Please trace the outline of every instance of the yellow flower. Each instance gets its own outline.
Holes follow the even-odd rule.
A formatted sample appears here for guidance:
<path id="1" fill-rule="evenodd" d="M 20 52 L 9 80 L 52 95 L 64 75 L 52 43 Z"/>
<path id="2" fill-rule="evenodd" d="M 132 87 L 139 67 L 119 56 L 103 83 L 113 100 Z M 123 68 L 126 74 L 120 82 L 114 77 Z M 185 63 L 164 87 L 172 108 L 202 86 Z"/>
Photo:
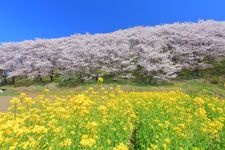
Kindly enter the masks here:
<path id="1" fill-rule="evenodd" d="M 95 90 L 91 87 L 87 90 L 91 91 Z"/>
<path id="2" fill-rule="evenodd" d="M 9 147 L 9 150 L 16 150 L 16 145 L 13 145 Z"/>
<path id="3" fill-rule="evenodd" d="M 92 122 L 88 122 L 86 126 L 88 129 L 94 128 L 98 126 L 98 123 L 93 121 Z"/>
<path id="4" fill-rule="evenodd" d="M 185 127 L 185 124 L 181 123 L 177 125 L 182 129 L 186 128 Z"/>
<path id="5" fill-rule="evenodd" d="M 32 130 L 33 133 L 39 134 L 43 133 L 47 133 L 47 128 L 46 128 L 43 126 L 35 125 L 35 126 Z"/>
<path id="6" fill-rule="evenodd" d="M 60 145 L 60 146 L 64 147 L 69 146 L 73 143 L 72 142 L 70 138 L 67 138 L 61 142 Z"/>
<path id="7" fill-rule="evenodd" d="M 91 147 L 96 144 L 96 140 L 92 138 L 88 137 L 88 135 L 83 135 L 81 138 L 80 144 L 84 147 Z"/>
<path id="8" fill-rule="evenodd" d="M 197 112 L 197 114 L 199 117 L 207 119 L 207 115 L 205 109 L 203 108 L 199 108 Z"/>
<path id="9" fill-rule="evenodd" d="M 108 144 L 111 144 L 112 142 L 109 138 L 107 141 Z"/>
<path id="10" fill-rule="evenodd" d="M 49 93 L 49 89 L 45 88 L 47 89 L 44 89 L 44 93 L 46 94 Z"/>
<path id="11" fill-rule="evenodd" d="M 107 107 L 106 107 L 102 105 L 98 107 L 98 109 L 104 116 L 107 112 Z"/>
<path id="12" fill-rule="evenodd" d="M 19 104 L 20 103 L 20 99 L 16 97 L 14 98 L 10 101 L 10 104 Z"/>
<path id="13" fill-rule="evenodd" d="M 128 140 L 137 127 L 140 132 L 134 132 L 143 138 L 140 139 L 140 149 L 146 149 L 150 150 L 159 149 L 179 149 L 181 146 L 185 148 L 189 142 L 183 142 L 187 139 L 198 138 L 198 135 L 202 140 L 202 142 L 207 144 L 208 140 L 221 142 L 220 135 L 224 127 L 225 118 L 224 114 L 225 106 L 225 102 L 215 98 L 203 97 L 193 98 L 179 91 L 163 92 L 140 92 L 134 91 L 124 92 L 119 89 L 115 89 L 111 88 L 111 91 L 100 86 L 97 93 L 94 89 L 89 89 L 87 93 L 76 94 L 72 95 L 50 96 L 40 95 L 34 98 L 24 94 L 12 99 L 11 103 L 13 112 L 8 112 L 0 113 L 0 149 L 35 149 L 39 148 L 54 149 L 69 149 L 73 148 L 86 149 L 98 149 L 129 150 L 129 145 Z M 153 133 L 152 140 L 154 141 L 149 141 L 149 132 Z M 204 149 L 205 144 L 195 143 L 200 145 L 199 149 Z M 78 143 L 73 141 L 73 139 L 79 139 Z M 196 133 L 196 137 L 192 137 L 193 133 Z M 119 138 L 114 138 L 115 134 Z M 61 142 L 57 143 L 60 138 Z M 141 126 L 137 126 L 140 122 Z M 74 138 L 70 139 L 70 135 Z M 101 95 L 101 100 L 98 99 Z"/>
<path id="14" fill-rule="evenodd" d="M 24 103 L 28 105 L 31 105 L 35 103 L 32 99 L 33 98 L 27 97 L 24 99 Z"/>
<path id="15" fill-rule="evenodd" d="M 98 80 L 98 84 L 102 84 L 104 80 L 102 77 L 99 77 Z"/>
<path id="16" fill-rule="evenodd" d="M 169 144 L 171 141 L 169 138 L 167 138 L 163 141 L 165 141 L 165 143 Z"/>
<path id="17" fill-rule="evenodd" d="M 124 143 L 120 143 L 120 144 L 113 148 L 113 150 L 129 150 L 128 145 L 127 147 Z"/>
<path id="18" fill-rule="evenodd" d="M 158 146 L 154 144 L 151 144 L 150 148 L 148 149 L 153 150 L 158 150 Z"/>
<path id="19" fill-rule="evenodd" d="M 18 96 L 21 98 L 23 98 L 27 97 L 27 94 L 26 93 L 22 93 Z"/>
<path id="20" fill-rule="evenodd" d="M 196 97 L 193 101 L 195 104 L 200 105 L 200 106 L 205 104 L 205 102 L 202 98 L 198 97 Z"/>

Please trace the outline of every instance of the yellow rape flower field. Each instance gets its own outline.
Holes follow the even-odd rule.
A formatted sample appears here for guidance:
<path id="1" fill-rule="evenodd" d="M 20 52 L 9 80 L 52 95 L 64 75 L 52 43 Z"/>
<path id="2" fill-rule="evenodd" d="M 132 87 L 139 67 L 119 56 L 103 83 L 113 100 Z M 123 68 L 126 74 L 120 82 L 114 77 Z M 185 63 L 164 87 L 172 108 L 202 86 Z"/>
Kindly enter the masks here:
<path id="1" fill-rule="evenodd" d="M 46 89 L 41 96 L 31 97 L 23 93 L 11 100 L 11 106 L 8 112 L 4 112 L 0 113 L 0 150 L 18 150 L 22 149 L 37 150 L 54 150 L 61 149 L 67 150 L 71 149 L 76 150 L 82 149 L 87 150 L 127 150 L 131 149 L 150 150 L 154 150 L 158 149 L 163 150 L 171 149 L 176 150 L 187 150 L 191 149 L 196 150 L 210 149 L 214 150 L 221 149 L 225 149 L 225 104 L 224 100 L 206 96 L 194 97 L 186 94 L 180 91 L 156 92 L 131 92 L 121 91 L 119 87 L 106 89 L 102 86 L 96 89 L 91 88 L 83 93 L 79 94 L 60 96 L 50 96 L 46 93 L 50 92 Z"/>

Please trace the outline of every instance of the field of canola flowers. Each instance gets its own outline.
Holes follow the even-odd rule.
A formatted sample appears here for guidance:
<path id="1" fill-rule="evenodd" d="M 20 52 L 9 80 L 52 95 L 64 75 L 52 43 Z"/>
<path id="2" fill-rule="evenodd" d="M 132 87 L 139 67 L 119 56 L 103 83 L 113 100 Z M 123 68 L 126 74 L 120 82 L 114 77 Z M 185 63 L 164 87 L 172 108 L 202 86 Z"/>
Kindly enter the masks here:
<path id="1" fill-rule="evenodd" d="M 62 97 L 52 96 L 45 94 L 32 98 L 23 93 L 19 96 L 12 99 L 8 113 L 0 113 L 0 150 L 29 149 L 29 150 L 60 149 L 68 150 L 72 149 L 76 150 L 80 149 L 91 150 L 121 150 L 136 149 L 140 150 L 173 149 L 183 150 L 190 149 L 196 150 L 209 149 L 225 149 L 225 101 L 210 97 L 203 96 L 201 97 L 192 97 L 180 91 L 158 92 L 129 92 L 121 91 L 119 87 L 107 89 L 100 87 L 96 89 L 91 88 L 82 94 L 68 95 Z"/>

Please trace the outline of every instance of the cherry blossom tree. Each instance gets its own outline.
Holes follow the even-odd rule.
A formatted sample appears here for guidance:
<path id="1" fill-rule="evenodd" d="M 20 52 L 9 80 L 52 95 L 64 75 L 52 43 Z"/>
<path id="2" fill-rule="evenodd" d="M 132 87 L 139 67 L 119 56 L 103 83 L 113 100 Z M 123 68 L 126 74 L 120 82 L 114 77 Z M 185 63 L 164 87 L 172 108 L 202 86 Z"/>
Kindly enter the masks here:
<path id="1" fill-rule="evenodd" d="M 221 62 L 225 57 L 225 22 L 220 22 L 210 20 L 206 21 L 200 21 L 196 23 L 180 23 L 168 24 L 151 27 L 137 27 L 106 34 L 97 34 L 71 35 L 73 36 L 54 39 L 37 39 L 20 42 L 0 43 L 0 67 L 9 71 L 8 78 L 15 80 L 16 77 L 21 77 L 35 78 L 41 81 L 43 77 L 48 77 L 52 81 L 56 74 L 60 74 L 64 78 L 70 78 L 74 75 L 82 81 L 85 79 L 87 80 L 99 74 L 99 69 L 101 75 L 109 74 L 113 77 L 134 78 L 138 75 L 150 82 L 154 79 L 168 80 L 174 78 L 184 69 L 188 69 L 196 72 L 201 69 L 211 67 L 212 65 L 211 61 Z"/>

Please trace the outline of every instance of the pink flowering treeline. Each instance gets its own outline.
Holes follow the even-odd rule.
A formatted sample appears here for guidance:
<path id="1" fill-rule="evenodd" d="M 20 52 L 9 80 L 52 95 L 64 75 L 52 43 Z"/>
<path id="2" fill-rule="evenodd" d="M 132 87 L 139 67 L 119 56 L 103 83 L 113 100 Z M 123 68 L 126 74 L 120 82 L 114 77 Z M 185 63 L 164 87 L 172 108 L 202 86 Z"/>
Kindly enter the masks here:
<path id="1" fill-rule="evenodd" d="M 15 43 L 2 43 L 0 46 L 0 68 L 4 69 L 8 71 L 8 78 L 22 77 L 35 78 L 40 79 L 44 77 L 48 77 L 52 80 L 56 74 L 60 74 L 64 78 L 69 78 L 75 76 L 87 80 L 99 74 L 108 74 L 115 78 L 119 77 L 126 78 L 135 78 L 138 76 L 151 80 L 155 78 L 165 80 L 171 79 L 176 77 L 182 69 L 188 69 L 193 70 L 210 67 L 210 61 L 219 61 L 225 58 L 225 22 L 219 22 L 218 21 L 201 21 L 197 23 L 179 23 L 149 27 L 137 27 L 106 34 L 99 34 L 71 35 L 73 36 L 54 39 L 39 39 L 26 41 Z"/>

